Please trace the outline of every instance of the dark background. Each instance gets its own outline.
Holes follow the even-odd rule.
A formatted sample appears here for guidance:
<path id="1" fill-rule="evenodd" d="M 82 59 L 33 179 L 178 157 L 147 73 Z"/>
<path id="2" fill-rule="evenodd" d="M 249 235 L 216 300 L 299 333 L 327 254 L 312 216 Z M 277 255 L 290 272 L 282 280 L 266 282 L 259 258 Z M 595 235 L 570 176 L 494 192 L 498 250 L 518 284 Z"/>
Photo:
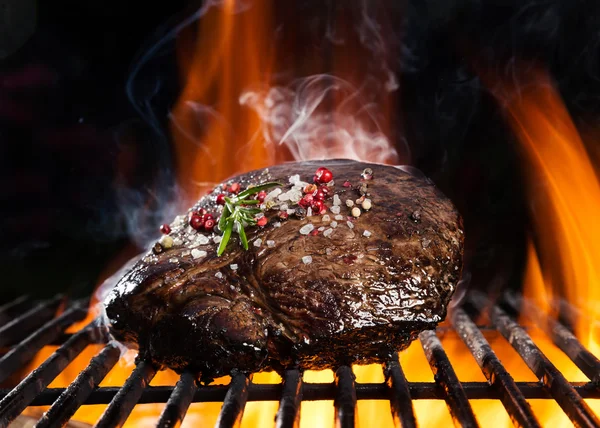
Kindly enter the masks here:
<path id="1" fill-rule="evenodd" d="M 133 253 L 133 245 L 156 232 L 171 194 L 172 165 L 165 117 L 178 92 L 173 38 L 164 37 L 199 4 L 178 0 L 151 4 L 140 0 L 92 2 L 61 0 L 38 3 L 33 34 L 26 34 L 29 0 L 0 0 L 0 48 L 13 46 L 0 62 L 0 218 L 3 237 L 0 241 L 1 301 L 22 293 L 49 295 L 61 291 L 80 296 L 88 295 L 110 262 Z M 596 135 L 600 105 L 600 23 L 597 2 L 569 1 L 474 1 L 420 0 L 408 2 L 369 2 L 376 15 L 385 20 L 392 68 L 400 81 L 398 124 L 394 138 L 405 140 L 411 148 L 412 164 L 422 169 L 456 203 L 464 218 L 467 235 L 466 268 L 473 286 L 494 289 L 518 285 L 524 262 L 524 245 L 529 222 L 520 171 L 519 155 L 500 108 L 474 72 L 474 63 L 513 83 L 528 82 L 532 64 L 544 66 L 551 73 L 582 135 Z M 294 36 L 291 51 L 301 57 L 326 53 L 322 32 L 337 9 L 361 10 L 361 1 L 278 1 L 276 14 L 286 34 Z M 596 147 L 591 139 L 587 146 L 596 162 Z"/>

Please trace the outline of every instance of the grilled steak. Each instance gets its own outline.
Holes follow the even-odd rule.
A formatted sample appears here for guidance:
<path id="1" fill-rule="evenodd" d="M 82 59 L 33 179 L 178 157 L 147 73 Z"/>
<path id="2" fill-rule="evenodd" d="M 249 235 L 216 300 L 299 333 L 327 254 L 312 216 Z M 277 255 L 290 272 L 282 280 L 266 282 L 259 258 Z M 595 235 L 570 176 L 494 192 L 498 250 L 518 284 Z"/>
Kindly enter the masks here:
<path id="1" fill-rule="evenodd" d="M 227 374 L 233 369 L 251 372 L 296 366 L 305 369 L 331 368 L 341 364 L 383 362 L 393 353 L 406 348 L 421 330 L 434 328 L 445 317 L 447 305 L 461 274 L 463 242 L 462 220 L 449 200 L 426 179 L 394 167 L 343 160 L 289 163 L 234 177 L 200 200 L 186 216 L 179 216 L 164 231 L 167 235 L 119 281 L 106 300 L 106 313 L 115 339 L 138 346 L 139 357 L 179 371 L 188 368 L 199 372 L 204 380 Z M 262 206 L 266 219 L 245 228 L 249 243 L 249 250 L 242 249 L 238 236 L 234 232 L 222 256 L 216 254 L 220 232 L 196 230 L 189 226 L 189 215 L 207 210 L 217 219 L 223 207 L 216 203 L 219 194 L 260 184 L 268 181 L 277 181 L 285 185 L 269 190 Z M 306 188 L 318 167 L 327 167 L 334 179 L 322 187 L 328 195 L 325 200 L 326 214 L 316 213 L 320 205 L 307 209 L 306 196 L 315 191 L 314 187 Z"/>

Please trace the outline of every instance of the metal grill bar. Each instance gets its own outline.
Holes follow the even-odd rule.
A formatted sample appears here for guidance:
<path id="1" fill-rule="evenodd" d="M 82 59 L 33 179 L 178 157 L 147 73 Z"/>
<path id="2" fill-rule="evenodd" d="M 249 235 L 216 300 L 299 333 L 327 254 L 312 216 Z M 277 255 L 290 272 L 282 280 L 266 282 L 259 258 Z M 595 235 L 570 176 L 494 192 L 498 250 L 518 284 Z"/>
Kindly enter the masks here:
<path id="1" fill-rule="evenodd" d="M 336 418 L 336 426 L 343 428 L 353 428 L 356 424 L 356 402 L 357 400 L 355 386 L 355 376 L 352 370 L 349 366 L 342 366 L 337 369 L 335 374 L 336 396 L 334 403 L 336 410 L 335 414 Z"/>
<path id="2" fill-rule="evenodd" d="M 513 320 L 501 309 L 497 306 L 492 306 L 489 312 L 492 322 L 523 359 L 527 365 L 549 390 L 550 393 L 569 417 L 580 427 L 600 427 L 600 422 L 582 398 L 562 374 L 548 359 L 534 343 L 532 339 L 522 327 Z M 486 308 L 487 301 L 483 295 L 473 293 L 470 300 L 479 308 Z"/>
<path id="3" fill-rule="evenodd" d="M 26 306 L 30 298 L 28 295 L 24 295 L 17 298 L 1 306 L 0 307 L 0 326 L 3 326 L 12 321 L 13 317 L 10 314 L 17 313 Z"/>
<path id="4" fill-rule="evenodd" d="M 417 425 L 413 407 L 409 384 L 401 367 L 397 355 L 395 358 L 387 362 L 384 367 L 384 373 L 389 390 L 389 396 L 392 415 L 396 425 L 400 425 L 404 428 L 416 428 Z"/>
<path id="5" fill-rule="evenodd" d="M 192 400 L 197 387 L 195 375 L 189 372 L 184 372 L 177 383 L 170 396 L 157 424 L 157 428 L 167 428 L 179 426 L 183 420 Z"/>
<path id="6" fill-rule="evenodd" d="M 51 300 L 39 303 L 37 305 L 0 328 L 0 348 L 22 340 L 24 335 L 38 328 L 54 318 L 57 309 L 63 298 L 62 296 L 57 296 Z"/>
<path id="7" fill-rule="evenodd" d="M 251 380 L 243 374 L 238 373 L 232 375 L 231 381 L 225 397 L 223 403 L 219 417 L 215 426 L 220 428 L 233 427 L 239 426 L 241 421 L 248 397 L 249 387 Z"/>
<path id="8" fill-rule="evenodd" d="M 479 427 L 465 392 L 455 373 L 438 337 L 434 331 L 422 331 L 419 336 L 424 351 L 428 360 L 434 376 L 435 381 L 442 387 L 444 398 L 447 404 L 455 424 L 465 427 Z"/>
<path id="9" fill-rule="evenodd" d="M 95 321 L 73 336 L 58 349 L 43 363 L 34 371 L 32 372 L 12 390 L 4 396 L 0 402 L 0 425 L 7 425 L 23 411 L 54 379 L 78 355 L 82 352 L 91 340 L 92 335 L 97 330 Z"/>
<path id="10" fill-rule="evenodd" d="M 80 372 L 78 376 L 55 402 L 52 406 L 37 423 L 36 428 L 44 428 L 65 425 L 87 398 L 119 360 L 120 355 L 120 351 L 115 345 L 109 344 L 98 354 L 94 357 L 84 371 Z"/>
<path id="11" fill-rule="evenodd" d="M 489 383 L 499 389 L 501 396 L 501 400 L 515 426 L 537 427 L 540 426 L 529 405 L 517 387 L 512 377 L 506 370 L 488 343 L 475 324 L 462 309 L 458 308 L 451 313 L 451 321 L 457 332 L 471 352 Z"/>
<path id="12" fill-rule="evenodd" d="M 123 386 L 114 397 L 96 425 L 97 428 L 120 427 L 124 424 L 127 418 L 141 397 L 144 390 L 149 384 L 156 374 L 156 369 L 152 364 L 145 362 L 141 362 L 135 368 Z"/>
<path id="13" fill-rule="evenodd" d="M 501 394 L 497 389 L 486 382 L 462 382 L 462 387 L 469 400 L 490 399 L 500 400 Z M 437 400 L 444 399 L 444 394 L 439 385 L 431 382 L 409 382 L 409 390 L 413 400 Z M 303 383 L 303 401 L 335 400 L 335 385 L 330 383 Z M 281 398 L 282 386 L 278 384 L 251 384 L 248 389 L 248 401 L 277 401 Z M 383 383 L 356 383 L 357 400 L 389 400 L 389 387 Z M 199 387 L 193 397 L 192 402 L 223 402 L 227 393 L 229 385 L 215 385 L 213 386 Z M 152 403 L 166 403 L 173 391 L 173 386 L 146 387 L 138 401 L 139 404 Z M 526 399 L 551 399 L 552 397 L 545 386 L 539 382 L 516 382 L 517 387 Z M 121 387 L 103 387 L 95 390 L 84 403 L 85 405 L 108 404 L 116 397 Z M 47 388 L 28 404 L 35 406 L 51 405 L 66 390 L 63 388 Z M 572 387 L 585 399 L 600 399 L 600 392 L 595 384 L 583 382 L 574 382 Z M 8 395 L 11 390 L 0 390 L 0 398 Z"/>
<path id="14" fill-rule="evenodd" d="M 551 337 L 553 341 L 577 366 L 589 379 L 600 385 L 600 360 L 596 357 L 582 345 L 572 332 L 560 323 L 546 316 L 534 305 L 528 299 L 518 298 L 515 296 L 507 295 L 506 302 L 515 309 L 521 304 L 526 309 L 525 313 L 541 328 Z"/>
<path id="15" fill-rule="evenodd" d="M 276 428 L 294 428 L 299 426 L 300 418 L 300 408 L 303 395 L 302 392 L 302 375 L 298 369 L 294 369 L 285 371 L 283 382 L 283 387 L 279 404 L 279 408 L 276 417 Z"/>
<path id="16" fill-rule="evenodd" d="M 65 311 L 62 315 L 46 324 L 41 328 L 29 336 L 15 347 L 5 354 L 0 360 L 0 382 L 6 380 L 11 374 L 33 358 L 37 352 L 57 336 L 70 325 L 77 321 L 85 318 L 86 312 L 81 305 L 77 305 Z"/>

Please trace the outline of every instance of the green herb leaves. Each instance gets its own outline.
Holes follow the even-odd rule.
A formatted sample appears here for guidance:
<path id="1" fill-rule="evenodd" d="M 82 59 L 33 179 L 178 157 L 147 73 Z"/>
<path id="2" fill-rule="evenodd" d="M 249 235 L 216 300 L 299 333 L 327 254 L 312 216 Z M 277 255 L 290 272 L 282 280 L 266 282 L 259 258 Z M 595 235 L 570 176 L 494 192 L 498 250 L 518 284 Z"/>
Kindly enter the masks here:
<path id="1" fill-rule="evenodd" d="M 255 216 L 263 211 L 253 206 L 260 204 L 259 200 L 247 199 L 249 196 L 270 188 L 278 186 L 282 186 L 282 184 L 277 182 L 269 182 L 261 185 L 249 188 L 232 197 L 225 197 L 225 205 L 218 224 L 219 229 L 223 232 L 222 238 L 217 253 L 218 257 L 223 254 L 234 230 L 239 236 L 243 249 L 248 250 L 248 242 L 244 228 L 256 224 Z"/>

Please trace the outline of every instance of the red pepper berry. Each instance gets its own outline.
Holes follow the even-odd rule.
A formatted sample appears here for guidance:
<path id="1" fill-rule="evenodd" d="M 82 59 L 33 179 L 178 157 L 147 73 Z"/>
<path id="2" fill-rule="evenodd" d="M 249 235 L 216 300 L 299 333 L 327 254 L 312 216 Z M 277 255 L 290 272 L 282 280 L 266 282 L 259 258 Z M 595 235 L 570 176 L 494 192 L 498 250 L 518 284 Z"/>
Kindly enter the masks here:
<path id="1" fill-rule="evenodd" d="M 219 205 L 225 205 L 226 201 L 225 200 L 225 194 L 222 193 L 218 195 L 217 194 L 216 203 Z"/>
<path id="2" fill-rule="evenodd" d="M 331 188 L 326 186 L 320 186 L 319 190 L 322 191 L 326 198 L 330 196 L 332 192 Z"/>
<path id="3" fill-rule="evenodd" d="M 160 227 L 160 232 L 166 235 L 168 235 L 171 231 L 171 229 L 169 225 L 167 224 L 162 224 Z"/>
<path id="4" fill-rule="evenodd" d="M 333 175 L 330 170 L 326 169 L 328 168 L 321 167 L 316 170 L 314 178 L 314 182 L 317 183 L 323 184 L 328 183 L 333 179 Z"/>
<path id="5" fill-rule="evenodd" d="M 200 208 L 197 212 L 200 216 L 204 216 L 207 212 L 207 210 L 203 208 Z"/>
<path id="6" fill-rule="evenodd" d="M 351 182 L 347 181 L 346 180 L 343 184 L 343 186 L 347 188 L 352 186 Z"/>
<path id="7" fill-rule="evenodd" d="M 317 234 L 319 233 L 318 229 L 316 229 L 311 232 L 309 233 L 313 236 L 319 235 Z"/>
<path id="8" fill-rule="evenodd" d="M 237 194 L 241 189 L 241 187 L 239 183 L 234 183 L 230 186 L 229 191 L 229 192 Z"/>
<path id="9" fill-rule="evenodd" d="M 207 219 L 204 223 L 204 229 L 207 231 L 212 231 L 213 228 L 215 224 L 215 221 L 211 218 L 212 219 Z"/>
<path id="10" fill-rule="evenodd" d="M 264 191 L 260 191 L 256 196 L 256 200 L 257 200 L 262 204 L 264 201 L 267 195 L 268 194 Z"/>
<path id="11" fill-rule="evenodd" d="M 311 207 L 313 211 L 314 214 L 319 213 L 319 215 L 324 208 L 325 207 L 323 202 L 319 200 L 314 200 L 311 205 Z"/>
<path id="12" fill-rule="evenodd" d="M 311 194 L 306 194 L 298 203 L 301 207 L 306 208 L 307 208 L 312 205 L 313 199 L 313 195 Z"/>
<path id="13" fill-rule="evenodd" d="M 326 196 L 322 189 L 318 189 L 313 195 L 313 199 L 319 201 L 324 201 Z"/>
<path id="14" fill-rule="evenodd" d="M 203 221 L 205 222 L 209 220 L 214 220 L 214 218 L 213 214 L 209 213 L 207 213 L 202 216 Z"/>
<path id="15" fill-rule="evenodd" d="M 263 227 L 267 224 L 268 220 L 266 217 L 261 217 L 261 218 L 257 220 L 257 225 L 261 227 Z"/>
<path id="16" fill-rule="evenodd" d="M 286 211 L 279 211 L 278 216 L 280 219 L 284 220 L 288 219 L 289 215 Z"/>
<path id="17" fill-rule="evenodd" d="M 195 213 L 191 216 L 190 223 L 189 221 L 190 226 L 196 230 L 198 230 L 204 227 L 204 221 L 202 217 L 196 213 Z"/>

